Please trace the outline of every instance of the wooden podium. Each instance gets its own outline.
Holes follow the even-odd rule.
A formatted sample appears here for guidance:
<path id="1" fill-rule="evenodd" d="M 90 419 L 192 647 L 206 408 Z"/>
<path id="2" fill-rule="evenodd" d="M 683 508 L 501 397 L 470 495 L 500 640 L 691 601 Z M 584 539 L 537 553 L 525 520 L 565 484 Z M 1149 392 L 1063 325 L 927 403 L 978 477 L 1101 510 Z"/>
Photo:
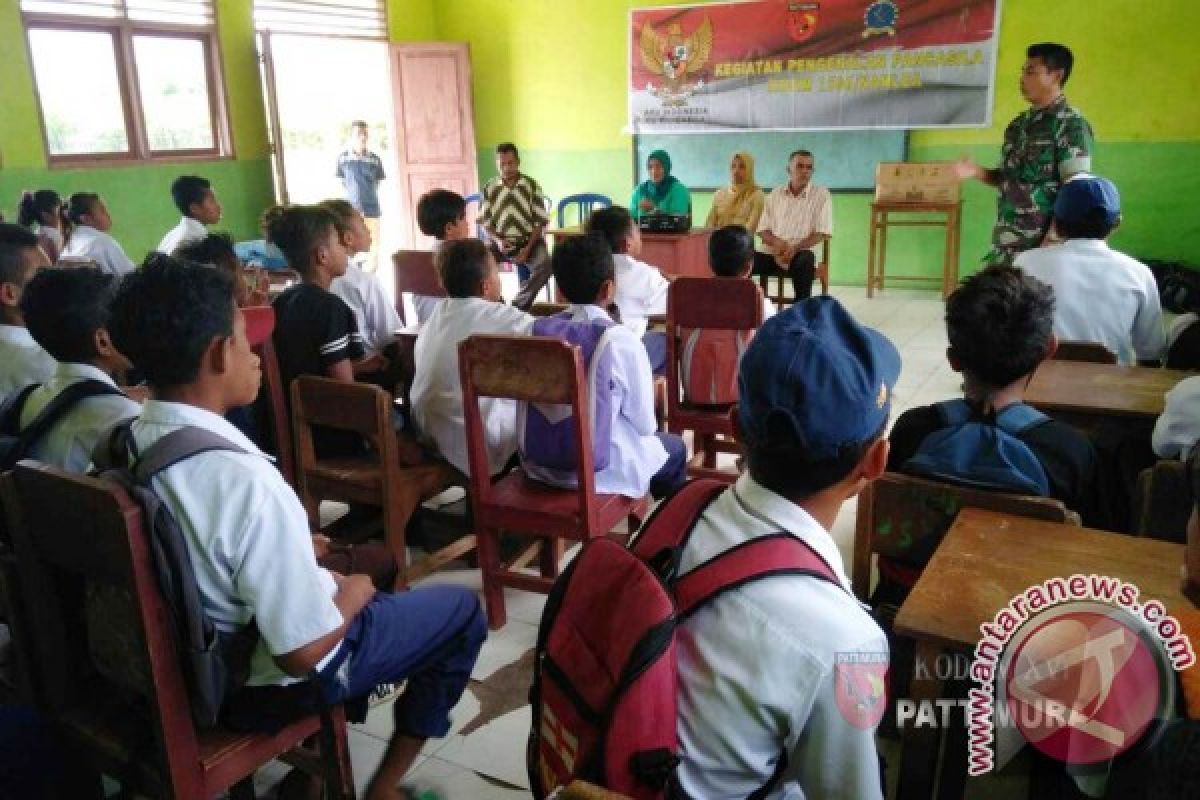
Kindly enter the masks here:
<path id="1" fill-rule="evenodd" d="M 694 228 L 684 233 L 654 233 L 642 232 L 642 251 L 638 259 L 658 268 L 666 275 L 677 276 L 712 277 L 708 265 L 707 242 L 711 230 L 707 228 Z M 548 230 L 547 234 L 557 239 L 565 237 L 581 235 L 583 231 L 578 225 L 566 228 Z"/>
<path id="2" fill-rule="evenodd" d="M 904 162 L 882 162 L 877 167 L 875 201 L 871 203 L 871 213 L 866 291 L 869 299 L 875 290 L 884 288 L 888 227 L 945 227 L 945 240 L 941 288 L 943 299 L 957 286 L 961 228 L 961 205 L 958 181 L 951 162 L 910 163 Z M 937 282 L 938 278 L 921 275 L 890 275 L 885 278 L 895 281 L 928 283 Z"/>

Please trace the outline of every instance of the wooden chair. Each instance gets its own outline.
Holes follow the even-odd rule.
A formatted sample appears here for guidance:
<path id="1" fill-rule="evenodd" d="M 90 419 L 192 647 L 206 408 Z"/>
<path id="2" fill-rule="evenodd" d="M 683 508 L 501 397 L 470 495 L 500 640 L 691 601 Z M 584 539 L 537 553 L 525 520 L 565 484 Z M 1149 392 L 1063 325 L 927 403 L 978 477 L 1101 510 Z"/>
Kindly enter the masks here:
<path id="1" fill-rule="evenodd" d="M 1186 526 L 1195 502 L 1184 462 L 1163 460 L 1156 463 L 1153 467 L 1145 469 L 1139 474 L 1133 498 L 1132 511 L 1135 535 L 1144 536 L 1180 543 L 1186 542 Z"/>
<path id="2" fill-rule="evenodd" d="M 795 302 L 795 297 L 786 296 L 785 277 L 790 282 L 790 277 L 786 271 L 780 269 L 773 273 L 758 275 L 761 289 L 764 295 L 778 306 L 780 310 Z M 821 255 L 815 266 L 815 279 L 820 283 L 822 295 L 828 295 L 829 284 L 830 247 L 831 239 L 825 239 L 821 245 Z M 777 278 L 777 294 L 771 295 L 769 289 L 769 280 L 773 277 Z"/>
<path id="3" fill-rule="evenodd" d="M 291 395 L 299 496 L 313 523 L 319 520 L 318 508 L 321 500 L 335 500 L 381 508 L 385 542 L 397 561 L 396 589 L 400 589 L 475 548 L 475 536 L 467 535 L 410 567 L 407 557 L 406 527 L 418 504 L 453 485 L 455 474 L 444 462 L 432 462 L 411 466 L 401 466 L 398 444 L 392 422 L 392 397 L 379 387 L 302 375 L 292 383 Z M 350 432 L 366 439 L 372 450 L 362 455 L 318 459 L 314 447 L 313 427 Z"/>
<path id="4" fill-rule="evenodd" d="M 717 453 L 739 454 L 740 450 L 734 441 L 732 414 L 735 406 L 701 406 L 685 402 L 682 377 L 683 331 L 701 329 L 752 332 L 762 325 L 763 308 L 760 293 L 754 282 L 748 279 L 706 278 L 681 277 L 671 283 L 668 294 L 667 333 L 667 425 L 670 432 L 682 435 L 687 429 L 694 432 L 694 455 L 688 466 L 689 476 L 709 477 L 732 482 L 737 475 L 717 469 Z"/>
<path id="5" fill-rule="evenodd" d="M 914 579 L 931 556 L 961 508 L 967 506 L 1054 522 L 1079 524 L 1079 517 L 1056 499 L 1009 494 L 969 488 L 888 472 L 870 484 L 859 494 L 854 545 L 852 584 L 856 595 L 865 602 L 869 599 L 873 554 L 898 562 L 896 567 Z"/>
<path id="6" fill-rule="evenodd" d="M 177 656 L 171 617 L 161 594 L 140 507 L 114 484 L 25 461 L 2 480 L 3 500 L 20 567 L 20 590 L 32 623 L 18 633 L 38 664 L 37 707 L 58 730 L 65 768 L 91 785 L 71 797 L 98 797 L 98 772 L 119 780 L 125 793 L 167 798 L 211 798 L 229 789 L 232 799 L 254 798 L 252 778 L 255 771 L 277 757 L 324 780 L 328 797 L 353 798 L 354 792 L 343 710 L 339 707 L 295 721 L 275 734 L 243 734 L 220 728 L 197 730 L 192 721 L 184 673 Z M 316 750 L 302 745 L 309 737 L 318 737 Z"/>
<path id="7" fill-rule="evenodd" d="M 262 448 L 275 457 L 277 466 L 289 485 L 296 487 L 296 470 L 292 431 L 287 407 L 285 390 L 271 334 L 274 323 L 274 311 L 270 306 L 243 308 L 248 327 L 265 325 L 269 317 L 269 326 L 266 336 L 256 343 L 252 342 L 252 350 L 259 356 L 262 373 L 262 384 L 256 405 L 258 419 L 262 426 L 258 434 L 265 444 L 268 436 L 271 444 Z"/>
<path id="8" fill-rule="evenodd" d="M 1116 354 L 1111 351 L 1102 343 L 1076 340 L 1060 340 L 1053 358 L 1057 360 L 1063 360 L 1114 365 L 1118 362 Z"/>
<path id="9" fill-rule="evenodd" d="M 434 264 L 434 254 L 430 251 L 398 250 L 393 254 L 395 298 L 396 309 L 405 325 L 409 325 L 404 308 L 403 297 L 405 293 L 418 294 L 433 297 L 445 297 L 446 293 Z"/>
<path id="10" fill-rule="evenodd" d="M 504 586 L 548 593 L 558 573 L 565 538 L 582 541 L 608 534 L 622 520 L 630 520 L 631 530 L 647 509 L 645 500 L 596 493 L 583 364 L 579 348 L 554 338 L 474 335 L 461 342 L 458 349 L 470 473 L 468 483 L 479 548 L 484 594 L 490 626 L 497 629 L 506 623 Z M 530 402 L 569 405 L 577 422 L 575 444 L 579 453 L 579 480 L 577 489 L 560 489 L 533 481 L 519 468 L 492 483 L 489 472 L 483 422 L 478 402 L 481 397 L 508 398 Z M 501 531 L 517 532 L 543 539 L 539 577 L 523 573 L 501 562 L 499 544 Z"/>

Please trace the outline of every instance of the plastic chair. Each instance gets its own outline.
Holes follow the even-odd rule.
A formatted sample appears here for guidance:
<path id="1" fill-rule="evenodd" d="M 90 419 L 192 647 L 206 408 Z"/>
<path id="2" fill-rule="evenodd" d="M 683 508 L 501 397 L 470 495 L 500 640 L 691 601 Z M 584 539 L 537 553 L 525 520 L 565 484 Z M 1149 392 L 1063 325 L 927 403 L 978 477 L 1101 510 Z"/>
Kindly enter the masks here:
<path id="1" fill-rule="evenodd" d="M 319 501 L 329 499 L 381 508 L 385 542 L 395 558 L 397 570 L 396 589 L 400 589 L 475 548 L 475 537 L 469 534 L 413 565 L 408 565 L 406 532 L 409 521 L 420 503 L 452 486 L 455 473 L 442 461 L 402 466 L 392 422 L 392 396 L 377 386 L 301 375 L 291 385 L 291 401 L 297 465 L 297 492 L 312 521 L 317 521 Z M 318 458 L 314 446 L 313 427 L 352 432 L 369 441 L 372 452 L 344 457 Z"/>
<path id="2" fill-rule="evenodd" d="M 395 299 L 396 309 L 406 327 L 409 323 L 406 317 L 403 300 L 404 292 L 434 297 L 445 297 L 446 293 L 434 264 L 434 255 L 431 251 L 399 250 L 393 254 Z"/>
<path id="3" fill-rule="evenodd" d="M 760 286 L 765 296 L 778 306 L 780 310 L 795 302 L 795 298 L 787 296 L 785 292 L 785 278 L 788 274 L 783 270 L 778 268 L 775 272 L 759 275 Z M 832 239 L 825 239 L 821 245 L 821 256 L 815 267 L 815 279 L 820 283 L 822 295 L 828 295 L 829 284 L 830 244 Z M 777 280 L 777 294 L 771 295 L 769 288 L 769 280 L 774 276 Z"/>
<path id="4" fill-rule="evenodd" d="M 731 482 L 738 476 L 717 469 L 717 453 L 740 453 L 739 447 L 732 440 L 734 432 L 731 414 L 734 406 L 700 406 L 685 402 L 682 379 L 683 332 L 700 329 L 754 332 L 762 323 L 763 309 L 761 293 L 753 281 L 744 279 L 679 277 L 672 282 L 668 293 L 667 330 L 667 425 L 670 432 L 682 435 L 685 430 L 694 431 L 695 453 L 687 469 L 690 476 L 715 478 Z"/>
<path id="5" fill-rule="evenodd" d="M 1076 340 L 1063 340 L 1058 343 L 1058 347 L 1053 357 L 1056 360 L 1061 360 L 1114 365 L 1118 363 L 1117 355 L 1111 351 L 1102 343 Z"/>
<path id="6" fill-rule="evenodd" d="M 506 621 L 504 586 L 548 594 L 557 576 L 565 539 L 584 541 L 610 533 L 622 520 L 630 520 L 630 529 L 644 516 L 646 500 L 596 492 L 583 363 L 579 348 L 553 338 L 474 335 L 461 342 L 458 349 L 470 473 L 468 483 L 478 544 L 485 600 L 490 627 L 499 629 Z M 579 480 L 577 489 L 562 489 L 534 482 L 519 467 L 493 483 L 490 475 L 479 399 L 483 397 L 510 398 L 530 402 L 569 405 L 575 417 Z M 501 562 L 499 543 L 502 530 L 543 538 L 539 577 L 523 573 Z"/>
<path id="7" fill-rule="evenodd" d="M 58 731 L 65 766 L 81 786 L 71 797 L 99 797 L 99 772 L 116 778 L 127 796 L 209 798 L 228 790 L 232 798 L 254 797 L 253 773 L 280 755 L 306 772 L 324 778 L 327 797 L 353 798 L 354 790 L 343 709 L 339 706 L 295 721 L 274 734 L 244 734 L 221 728 L 198 730 L 191 719 L 189 698 L 170 615 L 160 589 L 140 506 L 114 484 L 25 461 L 2 480 L 4 504 L 20 567 L 20 590 L 32 623 L 19 632 L 38 665 L 37 707 Z M 315 735 L 319 744 L 315 751 L 302 744 Z"/>
<path id="8" fill-rule="evenodd" d="M 557 223 L 559 228 L 566 228 L 565 217 L 565 212 L 568 207 L 573 205 L 578 206 L 578 224 L 584 225 L 588 217 L 596 206 L 606 208 L 612 206 L 612 199 L 602 194 L 592 193 L 581 193 L 564 197 L 557 205 Z"/>

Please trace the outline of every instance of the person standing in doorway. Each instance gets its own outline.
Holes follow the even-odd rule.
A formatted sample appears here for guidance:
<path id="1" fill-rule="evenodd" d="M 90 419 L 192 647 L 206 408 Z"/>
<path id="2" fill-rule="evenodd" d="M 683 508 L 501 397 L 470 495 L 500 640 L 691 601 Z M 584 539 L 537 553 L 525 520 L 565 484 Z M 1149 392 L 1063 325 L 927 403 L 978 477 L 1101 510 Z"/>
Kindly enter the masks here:
<path id="1" fill-rule="evenodd" d="M 368 272 L 375 273 L 380 239 L 380 224 L 381 210 L 378 194 L 378 184 L 386 178 L 380 157 L 368 149 L 369 127 L 364 120 L 356 120 L 351 123 L 350 148 L 342 152 L 338 158 L 336 175 L 342 182 L 347 201 L 362 214 L 371 235 L 372 246 L 362 267 Z"/>

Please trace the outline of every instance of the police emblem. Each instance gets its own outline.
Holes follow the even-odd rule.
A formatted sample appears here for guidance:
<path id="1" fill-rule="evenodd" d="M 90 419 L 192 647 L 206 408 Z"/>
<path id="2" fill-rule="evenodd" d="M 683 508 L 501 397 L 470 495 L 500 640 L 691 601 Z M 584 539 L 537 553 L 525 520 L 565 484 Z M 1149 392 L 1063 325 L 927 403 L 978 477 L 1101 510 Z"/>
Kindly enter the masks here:
<path id="1" fill-rule="evenodd" d="M 834 674 L 836 703 L 844 718 L 852 725 L 861 729 L 873 729 L 882 718 L 887 706 L 887 687 L 889 660 L 887 652 L 838 652 L 836 656 Z"/>
<path id="2" fill-rule="evenodd" d="M 790 36 L 797 42 L 803 42 L 810 38 L 815 32 L 819 16 L 819 2 L 789 2 L 788 7 L 788 28 Z"/>
<path id="3" fill-rule="evenodd" d="M 865 30 L 862 35 L 864 39 L 871 36 L 886 34 L 892 36 L 896 36 L 896 24 L 899 13 L 898 5 L 892 0 L 877 0 L 868 6 L 864 15 Z"/>

